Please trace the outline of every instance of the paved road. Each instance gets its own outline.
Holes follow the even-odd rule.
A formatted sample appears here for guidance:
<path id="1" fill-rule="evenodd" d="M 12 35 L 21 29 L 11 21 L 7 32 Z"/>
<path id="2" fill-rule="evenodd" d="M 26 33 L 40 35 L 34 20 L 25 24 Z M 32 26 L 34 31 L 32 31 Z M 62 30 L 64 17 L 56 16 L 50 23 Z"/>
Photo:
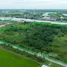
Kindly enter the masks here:
<path id="1" fill-rule="evenodd" d="M 29 19 L 21 18 L 16 18 L 12 17 L 14 18 L 10 17 L 0 17 L 1 20 L 9 20 L 16 21 L 20 22 L 21 21 L 34 22 L 46 22 L 54 24 L 67 24 L 66 22 L 62 22 L 56 21 L 57 22 L 52 21 L 48 21 L 40 20 Z"/>
<path id="2" fill-rule="evenodd" d="M 67 64 L 66 64 L 62 62 L 58 61 L 48 58 L 45 57 L 45 59 L 54 63 L 58 64 L 62 66 L 67 67 Z"/>

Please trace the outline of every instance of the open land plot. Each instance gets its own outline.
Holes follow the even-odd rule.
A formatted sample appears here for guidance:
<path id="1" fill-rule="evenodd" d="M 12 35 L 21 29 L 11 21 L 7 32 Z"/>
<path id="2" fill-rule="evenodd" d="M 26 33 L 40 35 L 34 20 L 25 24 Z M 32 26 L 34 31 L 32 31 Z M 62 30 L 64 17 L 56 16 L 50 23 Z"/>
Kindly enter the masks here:
<path id="1" fill-rule="evenodd" d="M 35 62 L 30 60 L 23 57 L 18 56 L 9 52 L 2 49 L 0 49 L 0 67 L 39 67 L 40 65 L 39 64 Z"/>

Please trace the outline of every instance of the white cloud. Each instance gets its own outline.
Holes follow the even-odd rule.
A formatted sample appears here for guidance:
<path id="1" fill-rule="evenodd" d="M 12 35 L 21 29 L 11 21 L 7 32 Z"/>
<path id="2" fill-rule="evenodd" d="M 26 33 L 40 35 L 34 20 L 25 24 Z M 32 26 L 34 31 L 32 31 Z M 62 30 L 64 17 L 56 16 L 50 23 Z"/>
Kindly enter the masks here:
<path id="1" fill-rule="evenodd" d="M 63 9 L 67 9 L 67 0 L 0 0 L 0 8 L 20 8 L 18 9 L 22 8 L 21 9 L 27 8 L 32 9 L 30 8 L 35 9 L 49 9 L 50 7 L 50 9 L 54 8 L 55 9 L 60 9 L 58 8 Z"/>

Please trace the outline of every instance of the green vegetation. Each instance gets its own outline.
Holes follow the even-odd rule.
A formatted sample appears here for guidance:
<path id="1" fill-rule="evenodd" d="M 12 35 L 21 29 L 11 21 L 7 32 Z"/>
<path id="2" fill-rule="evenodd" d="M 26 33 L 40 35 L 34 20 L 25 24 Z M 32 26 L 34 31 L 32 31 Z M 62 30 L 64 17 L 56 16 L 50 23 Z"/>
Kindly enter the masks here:
<path id="1" fill-rule="evenodd" d="M 18 56 L 7 51 L 0 49 L 0 67 L 20 67 L 18 66 L 23 67 L 40 67 L 38 66 L 40 65 L 35 62 L 28 59 L 26 59 L 23 57 Z M 4 55 L 5 55 L 5 56 L 4 57 Z"/>
<path id="2" fill-rule="evenodd" d="M 41 52 L 49 55 L 50 56 L 64 61 L 67 62 L 67 43 L 66 45 L 67 41 L 67 26 L 66 25 L 62 26 L 64 25 L 60 25 L 45 23 L 34 23 L 30 24 L 24 24 L 12 26 L 10 26 L 11 28 L 10 29 L 6 29 L 5 31 L 0 33 L 0 39 L 3 40 L 4 40 L 11 43 L 16 44 L 22 47 L 26 47 L 25 48 L 39 52 Z M 26 25 L 26 29 L 25 27 Z M 14 27 L 16 28 L 13 28 Z"/>
<path id="3" fill-rule="evenodd" d="M 12 14 L 16 15 L 14 14 L 23 14 L 25 12 L 8 12 L 8 15 Z"/>
<path id="4" fill-rule="evenodd" d="M 49 66 L 52 67 L 63 67 L 63 66 L 56 64 L 44 59 L 45 58 L 38 57 L 35 55 L 29 54 L 28 52 L 22 51 L 19 50 L 11 47 L 12 46 L 7 46 L 4 44 L 0 44 L 0 48 L 1 47 L 4 49 L 6 49 L 15 53 L 16 54 L 18 54 L 25 57 L 37 62 L 41 64 L 40 65 L 44 64 L 44 63 Z"/>

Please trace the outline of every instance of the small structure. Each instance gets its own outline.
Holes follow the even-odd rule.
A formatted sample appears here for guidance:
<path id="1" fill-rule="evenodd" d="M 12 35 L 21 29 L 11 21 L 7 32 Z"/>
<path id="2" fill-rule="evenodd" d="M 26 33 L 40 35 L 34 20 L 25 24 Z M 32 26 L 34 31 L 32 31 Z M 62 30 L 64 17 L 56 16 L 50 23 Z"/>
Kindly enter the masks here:
<path id="1" fill-rule="evenodd" d="M 55 21 L 56 19 L 50 16 L 50 13 L 46 13 L 42 15 L 42 20 L 51 21 Z"/>
<path id="2" fill-rule="evenodd" d="M 67 17 L 67 14 L 64 14 L 62 15 Z"/>
<path id="3" fill-rule="evenodd" d="M 3 42 L 0 42 L 0 44 L 3 44 Z"/>
<path id="4" fill-rule="evenodd" d="M 40 51 L 37 55 L 37 57 L 41 57 L 42 56 Z"/>
<path id="5" fill-rule="evenodd" d="M 50 66 L 45 65 L 40 66 L 43 67 L 48 67 Z"/>
<path id="6" fill-rule="evenodd" d="M 43 18 L 41 19 L 46 20 L 50 20 L 50 16 L 49 13 L 46 13 L 42 15 Z"/>
<path id="7" fill-rule="evenodd" d="M 63 14 L 63 19 L 66 19 L 67 21 L 67 14 Z"/>

